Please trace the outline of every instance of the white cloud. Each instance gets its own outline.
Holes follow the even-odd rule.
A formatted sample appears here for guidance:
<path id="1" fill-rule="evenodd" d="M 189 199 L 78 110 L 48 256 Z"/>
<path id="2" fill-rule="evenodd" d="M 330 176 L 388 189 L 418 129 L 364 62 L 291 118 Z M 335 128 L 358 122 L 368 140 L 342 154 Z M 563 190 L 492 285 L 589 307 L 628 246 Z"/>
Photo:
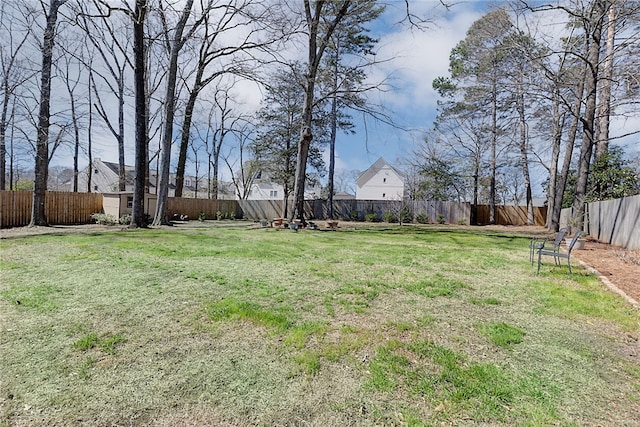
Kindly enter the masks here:
<path id="1" fill-rule="evenodd" d="M 390 76 L 390 83 L 398 89 L 387 95 L 386 102 L 395 108 L 406 108 L 435 109 L 437 96 L 432 87 L 432 82 L 437 76 L 448 76 L 449 56 L 453 47 L 466 37 L 466 32 L 470 25 L 482 15 L 478 12 L 461 10 L 448 13 L 437 20 L 428 30 L 422 31 L 406 27 L 388 33 L 381 38 L 379 56 L 383 58 L 393 58 L 389 61 L 380 65 L 375 77 Z"/>

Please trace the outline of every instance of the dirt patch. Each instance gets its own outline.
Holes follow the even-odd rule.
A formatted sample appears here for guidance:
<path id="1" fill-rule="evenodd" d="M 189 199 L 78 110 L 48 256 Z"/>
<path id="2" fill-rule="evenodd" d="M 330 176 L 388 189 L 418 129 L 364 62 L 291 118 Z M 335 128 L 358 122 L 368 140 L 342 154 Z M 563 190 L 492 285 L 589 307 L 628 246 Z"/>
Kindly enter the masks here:
<path id="1" fill-rule="evenodd" d="M 592 238 L 587 238 L 584 249 L 572 251 L 572 256 L 578 259 L 599 272 L 619 289 L 638 303 L 640 303 L 640 250 L 626 250 L 622 248 L 602 243 Z"/>
<path id="2" fill-rule="evenodd" d="M 636 302 L 640 304 L 640 250 L 628 250 L 599 242 L 593 238 L 587 237 L 585 248 L 581 250 L 574 250 L 572 257 L 578 259 L 599 272 L 617 288 Z M 7 229 L 0 229 L 0 239 L 41 234 L 59 234 L 80 233 L 89 234 L 110 231 L 127 230 L 122 226 L 108 226 L 93 224 L 86 225 L 37 227 L 18 227 Z M 486 231 L 541 238 L 546 237 L 552 238 L 553 234 L 543 227 L 523 226 L 485 226 L 481 228 Z M 192 228 L 230 226 L 245 226 L 252 223 L 239 221 L 233 222 L 187 221 L 175 223 L 175 228 Z M 340 224 L 346 229 L 355 229 L 359 226 L 369 227 L 373 225 L 366 223 L 344 222 Z"/>

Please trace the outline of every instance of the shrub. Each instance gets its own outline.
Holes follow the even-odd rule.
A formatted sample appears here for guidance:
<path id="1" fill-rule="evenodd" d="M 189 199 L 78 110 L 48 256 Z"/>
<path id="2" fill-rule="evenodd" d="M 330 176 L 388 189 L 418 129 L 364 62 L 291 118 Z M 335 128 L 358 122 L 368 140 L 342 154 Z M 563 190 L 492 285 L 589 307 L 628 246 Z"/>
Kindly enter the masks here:
<path id="1" fill-rule="evenodd" d="M 96 223 L 96 224 L 105 225 L 114 225 L 118 223 L 118 220 L 112 215 L 101 213 L 95 213 L 91 215 L 91 217 Z"/>
<path id="2" fill-rule="evenodd" d="M 202 222 L 206 219 L 206 213 L 204 211 L 200 211 L 198 216 L 198 220 Z"/>
<path id="3" fill-rule="evenodd" d="M 437 223 L 440 224 L 445 224 L 445 218 L 443 214 L 439 214 L 437 218 Z"/>
<path id="4" fill-rule="evenodd" d="M 395 214 L 391 212 L 387 212 L 383 214 L 383 221 L 389 223 L 396 223 L 398 220 Z"/>
<path id="5" fill-rule="evenodd" d="M 377 222 L 378 220 L 377 214 L 375 213 L 365 214 L 365 221 L 368 222 Z"/>
<path id="6" fill-rule="evenodd" d="M 358 221 L 360 220 L 360 216 L 358 211 L 354 210 L 350 212 L 350 220 L 353 221 Z"/>
<path id="7" fill-rule="evenodd" d="M 421 224 L 426 224 L 430 222 L 430 220 L 427 214 L 423 212 L 421 212 L 416 215 L 416 221 Z"/>
<path id="8" fill-rule="evenodd" d="M 403 223 L 409 223 L 413 222 L 414 216 L 412 211 L 407 207 L 405 207 L 401 210 L 400 215 L 400 222 Z"/>
<path id="9" fill-rule="evenodd" d="M 219 221 L 225 218 L 225 214 L 223 212 L 219 211 L 217 211 L 216 214 L 216 219 Z"/>
<path id="10" fill-rule="evenodd" d="M 130 225 L 131 223 L 132 218 L 130 214 L 125 214 L 119 218 L 118 222 L 122 225 Z"/>

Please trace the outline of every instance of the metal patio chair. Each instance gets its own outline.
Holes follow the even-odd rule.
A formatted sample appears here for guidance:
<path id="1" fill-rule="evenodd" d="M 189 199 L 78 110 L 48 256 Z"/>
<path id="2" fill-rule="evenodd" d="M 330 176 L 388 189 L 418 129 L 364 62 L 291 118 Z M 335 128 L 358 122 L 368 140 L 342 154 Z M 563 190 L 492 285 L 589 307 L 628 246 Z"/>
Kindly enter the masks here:
<path id="1" fill-rule="evenodd" d="M 538 259 L 537 274 L 539 274 L 542 257 L 543 255 L 548 256 L 553 256 L 557 264 L 559 264 L 559 258 L 565 258 L 567 259 L 569 274 L 572 275 L 570 260 L 571 253 L 579 238 L 582 236 L 583 232 L 578 230 L 574 235 L 572 239 L 568 244 L 566 252 L 560 252 L 560 250 L 552 250 L 554 249 L 547 250 L 543 247 L 537 251 L 538 255 Z"/>
<path id="2" fill-rule="evenodd" d="M 561 243 L 568 232 L 568 228 L 561 228 L 556 234 L 554 240 L 536 238 L 532 238 L 530 244 L 530 262 L 533 267 L 535 252 L 543 248 L 553 250 L 557 252 L 559 251 Z M 554 261 L 558 262 L 557 257 Z"/>

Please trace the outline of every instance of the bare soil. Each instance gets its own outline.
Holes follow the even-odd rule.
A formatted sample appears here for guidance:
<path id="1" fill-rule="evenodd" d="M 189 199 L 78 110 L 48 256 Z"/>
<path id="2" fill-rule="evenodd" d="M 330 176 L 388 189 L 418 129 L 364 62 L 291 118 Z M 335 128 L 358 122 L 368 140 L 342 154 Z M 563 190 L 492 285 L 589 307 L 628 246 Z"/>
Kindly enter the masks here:
<path id="1" fill-rule="evenodd" d="M 636 306 L 640 306 L 640 250 L 628 250 L 600 242 L 588 236 L 584 249 L 573 251 L 572 256 L 598 272 L 616 288 L 626 295 Z M 0 229 L 0 239 L 32 235 L 46 234 L 92 233 L 127 229 L 122 226 L 108 226 L 93 224 L 84 225 L 39 227 L 19 227 L 7 229 Z M 499 232 L 534 237 L 553 237 L 553 233 L 549 233 L 545 228 L 530 226 L 486 226 L 482 228 L 490 232 Z M 178 222 L 175 228 L 214 227 L 220 225 L 215 222 L 207 221 L 203 223 L 196 221 Z M 370 226 L 372 224 L 361 224 L 349 222 L 342 222 L 339 227 L 346 229 L 358 228 L 358 225 Z"/>
<path id="2" fill-rule="evenodd" d="M 587 238 L 584 249 L 572 252 L 572 256 L 578 259 L 599 272 L 603 277 L 607 279 L 617 288 L 637 303 L 640 303 L 640 250 L 628 250 L 611 245 L 599 242 L 592 238 Z"/>

